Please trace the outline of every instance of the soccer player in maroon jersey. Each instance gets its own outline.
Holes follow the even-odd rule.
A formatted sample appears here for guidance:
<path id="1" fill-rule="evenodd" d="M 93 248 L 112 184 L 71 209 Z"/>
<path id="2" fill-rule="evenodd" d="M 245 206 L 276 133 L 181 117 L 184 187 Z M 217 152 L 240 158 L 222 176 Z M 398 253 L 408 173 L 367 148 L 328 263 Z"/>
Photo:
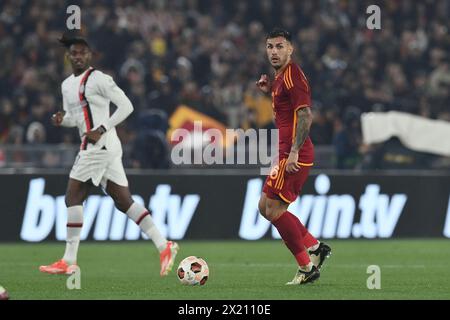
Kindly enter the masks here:
<path id="1" fill-rule="evenodd" d="M 331 248 L 311 235 L 297 217 L 288 211 L 289 204 L 296 200 L 307 178 L 314 161 L 314 148 L 308 133 L 312 122 L 311 103 L 311 90 L 305 75 L 299 66 L 291 60 L 293 49 L 290 32 L 280 29 L 275 29 L 268 34 L 266 41 L 266 51 L 270 62 L 275 71 L 274 80 L 263 73 L 256 85 L 265 93 L 271 92 L 275 124 L 279 131 L 279 140 L 278 163 L 271 171 L 265 182 L 258 206 L 261 214 L 270 221 L 276 227 L 285 243 L 296 259 L 299 267 L 293 280 L 287 283 L 288 285 L 303 284 L 314 281 L 320 277 L 320 269 L 324 261 L 331 254 Z"/>

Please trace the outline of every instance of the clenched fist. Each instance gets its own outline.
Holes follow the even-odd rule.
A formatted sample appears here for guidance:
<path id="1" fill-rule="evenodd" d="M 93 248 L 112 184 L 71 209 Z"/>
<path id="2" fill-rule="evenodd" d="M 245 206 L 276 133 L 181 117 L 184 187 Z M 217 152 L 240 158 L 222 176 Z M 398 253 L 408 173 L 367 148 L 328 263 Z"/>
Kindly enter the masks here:
<path id="1" fill-rule="evenodd" d="M 60 111 L 52 115 L 51 120 L 53 125 L 58 126 L 60 126 L 63 120 L 65 113 L 65 111 Z"/>
<path id="2" fill-rule="evenodd" d="M 265 93 L 269 93 L 269 92 L 271 89 L 271 81 L 268 75 L 264 74 L 262 74 L 260 78 L 256 83 L 259 89 Z"/>

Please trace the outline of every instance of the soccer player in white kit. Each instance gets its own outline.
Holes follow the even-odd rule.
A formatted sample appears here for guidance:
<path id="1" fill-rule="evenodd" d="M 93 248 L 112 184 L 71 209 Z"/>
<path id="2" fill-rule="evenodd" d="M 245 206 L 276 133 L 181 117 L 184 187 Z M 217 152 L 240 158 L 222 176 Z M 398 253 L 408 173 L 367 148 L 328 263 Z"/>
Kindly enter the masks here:
<path id="1" fill-rule="evenodd" d="M 119 88 L 111 77 L 95 69 L 90 66 L 92 52 L 86 40 L 80 37 L 64 38 L 60 40 L 67 49 L 67 54 L 74 73 L 62 82 L 63 109 L 52 116 L 52 121 L 55 126 L 77 127 L 81 138 L 80 150 L 71 171 L 65 198 L 67 209 L 67 232 L 66 247 L 64 255 L 60 260 L 50 265 L 40 267 L 39 271 L 54 274 L 71 274 L 77 265 L 77 254 L 83 222 L 83 203 L 87 197 L 91 186 L 101 186 L 113 199 L 116 207 L 134 221 L 153 242 L 160 253 L 161 276 L 167 275 L 173 266 L 178 249 L 178 244 L 163 237 L 155 225 L 149 212 L 146 208 L 132 200 L 122 162 L 122 148 L 115 127 L 129 116 L 133 110 L 133 106 L 123 91 Z M 117 110 L 110 116 L 110 100 L 117 106 Z"/>

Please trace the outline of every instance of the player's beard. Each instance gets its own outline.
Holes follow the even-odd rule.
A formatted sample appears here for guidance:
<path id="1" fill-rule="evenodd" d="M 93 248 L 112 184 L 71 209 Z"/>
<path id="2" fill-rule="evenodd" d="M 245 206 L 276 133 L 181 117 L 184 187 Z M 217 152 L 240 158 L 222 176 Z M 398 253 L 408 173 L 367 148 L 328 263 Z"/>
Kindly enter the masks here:
<path id="1" fill-rule="evenodd" d="M 278 59 L 277 62 L 273 63 L 271 60 L 271 63 L 272 67 L 276 70 L 278 70 L 284 66 L 286 61 L 282 61 L 281 59 Z"/>

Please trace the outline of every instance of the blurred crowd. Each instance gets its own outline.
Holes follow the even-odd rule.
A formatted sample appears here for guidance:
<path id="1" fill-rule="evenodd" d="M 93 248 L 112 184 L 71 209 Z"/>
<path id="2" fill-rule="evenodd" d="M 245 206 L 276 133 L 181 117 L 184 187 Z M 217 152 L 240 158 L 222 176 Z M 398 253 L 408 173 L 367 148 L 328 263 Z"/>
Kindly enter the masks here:
<path id="1" fill-rule="evenodd" d="M 380 167 L 380 154 L 387 146 L 364 146 L 361 140 L 360 116 L 361 112 L 396 110 L 408 112 L 435 119 L 450 121 L 450 35 L 450 0 L 391 0 L 387 1 L 327 0 L 259 0 L 237 1 L 215 0 L 120 0 L 48 1 L 2 0 L 0 4 L 0 136 L 1 144 L 77 144 L 79 140 L 76 131 L 51 127 L 49 116 L 61 107 L 60 83 L 71 71 L 64 57 L 64 49 L 56 42 L 66 28 L 66 8 L 72 4 L 80 5 L 82 29 L 94 48 L 94 65 L 112 76 L 129 97 L 136 110 L 128 121 L 117 129 L 124 144 L 136 146 L 127 165 L 135 167 L 148 167 L 154 158 L 165 154 L 164 137 L 168 119 L 178 105 L 184 104 L 215 118 L 231 128 L 273 128 L 271 100 L 256 89 L 255 82 L 261 73 L 272 73 L 265 52 L 265 34 L 276 25 L 292 31 L 295 49 L 294 58 L 303 68 L 312 88 L 314 119 L 311 136 L 315 145 L 334 145 L 337 168 Z M 366 26 L 366 7 L 376 3 L 381 7 L 381 30 L 369 30 Z M 160 141 L 160 149 L 150 156 L 136 150 L 155 142 Z M 418 165 L 412 153 L 410 161 L 411 167 Z M 391 141 L 397 151 L 402 149 L 401 144 Z M 154 167 L 168 165 L 155 162 Z"/>

